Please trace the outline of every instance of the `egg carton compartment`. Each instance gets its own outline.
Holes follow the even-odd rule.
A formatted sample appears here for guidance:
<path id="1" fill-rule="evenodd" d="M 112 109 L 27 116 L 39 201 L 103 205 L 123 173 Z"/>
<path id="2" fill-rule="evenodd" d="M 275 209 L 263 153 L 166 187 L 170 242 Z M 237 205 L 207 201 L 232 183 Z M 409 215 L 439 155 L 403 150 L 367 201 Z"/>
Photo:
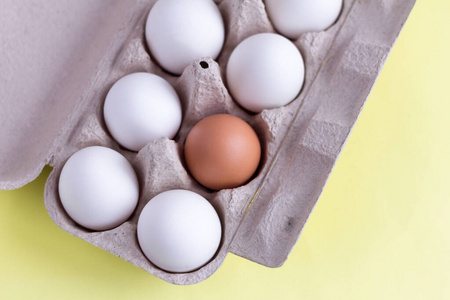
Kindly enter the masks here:
<path id="1" fill-rule="evenodd" d="M 273 148 L 276 140 L 282 137 L 276 133 L 284 123 L 285 108 L 268 111 L 258 115 L 250 114 L 238 106 L 229 95 L 222 79 L 220 64 L 207 57 L 200 58 L 187 68 L 180 77 L 173 76 L 165 72 L 150 58 L 143 36 L 145 17 L 149 12 L 145 12 L 131 33 L 118 55 L 114 60 L 116 64 L 103 84 L 104 88 L 98 90 L 87 103 L 86 110 L 78 117 L 73 118 L 79 121 L 69 139 L 69 143 L 65 146 L 66 154 L 58 156 L 59 161 L 53 160 L 54 168 L 47 182 L 45 202 L 50 216 L 58 225 L 68 232 L 131 262 L 159 277 L 170 282 L 181 284 L 195 283 L 209 277 L 222 263 L 227 253 L 246 206 L 256 190 L 266 161 L 270 158 L 266 149 Z M 199 193 L 211 202 L 220 216 L 223 229 L 222 241 L 218 252 L 211 262 L 197 271 L 184 274 L 173 274 L 162 270 L 152 264 L 143 254 L 137 241 L 136 228 L 140 213 L 148 201 L 158 194 L 167 190 L 181 188 Z M 106 146 L 119 152 L 131 162 L 137 173 L 140 183 L 140 197 L 138 207 L 128 221 L 112 230 L 97 232 L 86 229 L 75 223 L 63 209 L 58 194 L 58 179 L 65 162 L 73 153 L 83 148 L 95 145 Z M 232 190 L 211 191 L 201 186 L 189 174 L 183 162 L 183 147 L 187 134 L 196 123 L 205 117 L 217 113 L 227 113 L 238 116 L 251 124 L 257 132 L 262 143 L 263 157 L 258 176 L 246 185 Z M 108 133 L 103 117 L 103 105 L 106 95 L 113 83 L 123 76 L 135 72 L 150 72 L 160 75 L 172 84 L 179 94 L 183 109 L 183 122 L 175 139 L 160 138 L 151 142 L 137 153 L 122 148 Z M 152 5 L 146 5 L 147 10 Z"/>
<path id="2" fill-rule="evenodd" d="M 99 62 L 94 69 L 77 71 L 77 76 L 90 79 L 75 85 L 72 100 L 61 110 L 65 113 L 45 127 L 59 126 L 60 132 L 46 139 L 54 139 L 49 150 L 31 157 L 36 167 L 9 175 L 2 169 L 1 188 L 15 188 L 33 179 L 46 163 L 54 167 L 45 187 L 45 204 L 51 218 L 61 228 L 142 268 L 162 279 L 175 284 L 193 284 L 208 278 L 220 267 L 229 251 L 270 267 L 280 266 L 285 260 L 298 238 L 317 200 L 382 66 L 415 1 L 377 0 L 365 1 L 345 0 L 341 14 L 335 24 L 325 31 L 303 34 L 294 43 L 302 54 L 305 64 L 305 82 L 299 96 L 288 105 L 256 114 L 244 110 L 230 97 L 224 77 L 228 59 L 233 49 L 244 39 L 254 34 L 265 32 L 275 32 L 261 0 L 216 0 L 225 23 L 226 35 L 224 47 L 216 62 L 208 57 L 199 58 L 186 68 L 181 76 L 174 76 L 164 71 L 154 60 L 149 52 L 144 36 L 145 20 L 155 0 L 130 1 L 111 4 L 107 11 L 101 13 L 101 8 L 108 4 L 95 4 L 91 15 L 103 16 L 103 25 L 98 27 L 94 38 L 102 41 L 102 47 L 97 48 Z M 151 198 L 169 189 L 187 189 L 204 196 L 215 208 L 221 220 L 223 232 L 219 250 L 211 261 L 196 271 L 185 273 L 171 273 L 159 269 L 144 256 L 137 241 L 136 228 L 140 212 Z M 96 232 L 84 228 L 75 223 L 64 210 L 58 195 L 58 182 L 62 167 L 69 157 L 78 150 L 93 145 L 105 146 L 117 151 L 128 159 L 136 171 L 140 185 L 139 203 L 133 214 L 125 223 L 111 230 Z M 183 113 L 182 125 L 174 140 L 159 138 L 149 143 L 138 152 L 131 152 L 121 147 L 109 134 L 103 118 L 103 105 L 107 92 L 118 79 L 133 72 L 149 72 L 164 77 L 176 90 L 182 103 Z M 207 116 L 219 113 L 228 113 L 246 120 L 257 133 L 262 147 L 261 163 L 254 177 L 246 185 L 233 189 L 212 191 L 200 185 L 188 172 L 183 157 L 184 142 L 188 133 L 196 123 Z M 49 107 L 43 107 L 37 115 L 44 116 L 48 115 Z M 86 7 L 92 2 L 86 1 L 77 5 Z M 53 95 L 61 100 L 62 91 Z M 24 137 L 20 136 L 13 142 L 17 144 Z M 7 155 L 2 154 L 2 162 L 7 160 Z M 5 162 L 5 170 L 10 164 Z"/>

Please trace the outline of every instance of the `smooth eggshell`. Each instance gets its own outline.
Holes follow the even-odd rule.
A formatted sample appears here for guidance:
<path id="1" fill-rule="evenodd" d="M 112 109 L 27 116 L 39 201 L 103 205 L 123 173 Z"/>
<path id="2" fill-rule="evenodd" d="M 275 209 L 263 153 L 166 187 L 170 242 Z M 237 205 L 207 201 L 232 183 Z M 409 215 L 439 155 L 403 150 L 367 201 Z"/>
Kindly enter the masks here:
<path id="1" fill-rule="evenodd" d="M 170 190 L 157 195 L 148 202 L 139 216 L 137 231 L 138 240 L 141 248 L 148 259 L 159 268 L 171 272 L 190 272 L 203 266 L 214 256 L 220 244 L 222 231 L 219 217 L 212 205 L 203 197 L 193 192 L 186 190 Z"/>
<path id="2" fill-rule="evenodd" d="M 195 125 L 189 133 L 186 140 L 184 151 L 186 163 L 190 172 L 196 180 L 206 187 L 216 190 L 238 187 L 246 183 L 254 174 L 259 164 L 261 155 L 261 147 L 258 137 L 252 127 L 240 118 L 231 115 L 223 114 L 216 114 L 203 119 Z"/>
<path id="3" fill-rule="evenodd" d="M 229 89 L 232 95 L 237 102 L 247 110 L 258 113 L 265 109 L 277 108 L 285 105 L 292 101 L 299 93 L 303 85 L 304 79 L 304 64 L 303 59 L 299 51 L 291 41 L 280 35 L 271 33 L 262 33 L 251 36 L 240 43 L 233 51 L 229 59 L 226 72 L 226 76 Z"/>
<path id="4" fill-rule="evenodd" d="M 151 53 L 163 68 L 172 73 L 180 75 L 186 67 L 196 59 L 203 57 L 209 57 L 216 59 L 220 52 L 224 44 L 225 32 L 223 20 L 219 10 L 215 3 L 211 0 L 160 0 L 152 7 L 147 20 L 145 34 L 148 45 Z"/>
<path id="5" fill-rule="evenodd" d="M 99 231 L 113 228 L 125 222 L 133 212 L 138 202 L 139 194 L 139 186 L 136 174 L 130 163 L 119 153 L 109 148 L 98 146 L 92 146 L 80 150 L 71 156 L 63 167 L 59 180 L 59 193 L 62 205 L 70 217 L 77 223 L 86 228 Z"/>
<path id="6" fill-rule="evenodd" d="M 268 14 L 275 28 L 282 34 L 292 39 L 297 39 L 302 33 L 323 31 L 332 25 L 338 17 L 341 11 L 343 3 L 343 0 L 266 0 L 265 3 Z"/>
<path id="7" fill-rule="evenodd" d="M 105 122 L 110 133 L 117 142 L 126 148 L 134 151 L 138 151 L 152 140 L 161 137 L 173 138 L 176 134 L 180 126 L 182 119 L 182 109 L 180 101 L 176 92 L 172 86 L 164 79 L 156 75 L 148 73 L 134 73 L 125 76 L 116 82 L 109 91 L 106 98 L 104 106 L 104 114 Z"/>

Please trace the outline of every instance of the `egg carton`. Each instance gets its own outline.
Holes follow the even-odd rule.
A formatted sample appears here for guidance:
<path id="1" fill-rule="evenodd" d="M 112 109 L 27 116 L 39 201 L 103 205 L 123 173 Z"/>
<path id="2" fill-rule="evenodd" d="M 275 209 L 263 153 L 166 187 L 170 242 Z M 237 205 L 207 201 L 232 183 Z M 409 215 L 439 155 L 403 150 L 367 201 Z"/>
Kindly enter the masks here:
<path id="1" fill-rule="evenodd" d="M 52 220 L 63 229 L 140 267 L 162 279 L 175 284 L 193 284 L 208 278 L 221 266 L 228 251 L 269 267 L 281 266 L 296 242 L 323 189 L 329 175 L 385 61 L 414 4 L 415 0 L 345 0 L 341 14 L 336 23 L 326 31 L 301 35 L 294 43 L 303 55 L 306 68 L 304 87 L 298 97 L 288 105 L 254 114 L 247 112 L 234 102 L 226 87 L 225 70 L 231 51 L 244 39 L 254 34 L 274 31 L 261 0 L 215 0 L 223 16 L 226 28 L 225 45 L 216 62 L 209 57 L 200 58 L 187 67 L 181 76 L 174 76 L 165 72 L 152 58 L 145 43 L 144 30 L 146 18 L 155 0 L 98 1 L 82 0 L 15 1 L 4 0 L 0 5 L 0 83 L 0 125 L 0 189 L 15 189 L 35 179 L 46 164 L 54 167 L 45 186 L 45 205 Z M 210 201 L 220 216 L 223 228 L 222 240 L 218 251 L 211 261 L 196 271 L 185 273 L 169 273 L 158 268 L 145 257 L 139 247 L 136 235 L 136 227 L 139 215 L 145 205 L 153 196 L 170 189 L 186 189 L 199 193 Z M 99 232 L 89 231 L 72 221 L 62 207 L 58 194 L 58 179 L 65 161 L 77 150 L 94 145 L 106 146 L 119 152 L 129 160 L 135 169 L 140 183 L 139 204 L 132 216 L 116 229 Z M 151 142 L 138 152 L 131 152 L 119 146 L 107 131 L 102 115 L 102 107 L 107 93 L 113 83 L 123 76 L 134 72 L 150 72 L 165 78 L 176 90 L 182 103 L 184 121 L 174 140 L 160 138 Z M 262 160 L 256 174 L 248 184 L 234 189 L 210 191 L 198 184 L 188 173 L 183 158 L 183 144 L 190 129 L 203 118 L 216 113 L 228 113 L 244 119 L 256 130 L 262 145 Z"/>

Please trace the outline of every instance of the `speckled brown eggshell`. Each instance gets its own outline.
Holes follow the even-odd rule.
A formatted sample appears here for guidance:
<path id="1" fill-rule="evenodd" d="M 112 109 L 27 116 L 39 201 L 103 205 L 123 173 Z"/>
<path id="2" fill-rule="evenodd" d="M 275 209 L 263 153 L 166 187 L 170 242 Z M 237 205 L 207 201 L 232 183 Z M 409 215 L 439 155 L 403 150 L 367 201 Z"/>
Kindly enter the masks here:
<path id="1" fill-rule="evenodd" d="M 231 115 L 223 114 L 218 114 L 204 118 L 193 127 L 186 140 L 184 152 L 187 166 L 191 174 L 198 182 L 206 187 L 214 190 L 218 190 L 237 187 L 246 183 L 254 174 L 259 164 L 261 155 L 261 146 L 258 137 L 252 127 L 240 118 Z"/>

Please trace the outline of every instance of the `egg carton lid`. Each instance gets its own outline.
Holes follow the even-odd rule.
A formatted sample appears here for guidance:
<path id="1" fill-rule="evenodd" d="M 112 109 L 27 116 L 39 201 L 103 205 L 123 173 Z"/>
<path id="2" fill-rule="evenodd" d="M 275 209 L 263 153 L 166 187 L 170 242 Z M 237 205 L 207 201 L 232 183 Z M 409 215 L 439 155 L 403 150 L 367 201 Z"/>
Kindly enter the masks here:
<path id="1" fill-rule="evenodd" d="M 123 24 L 130 24 L 140 0 L 101 1 L 79 0 L 18 1 L 5 0 L 0 2 L 0 46 L 0 129 L 0 189 L 12 189 L 20 187 L 36 178 L 46 164 L 52 165 L 53 160 L 70 140 L 79 115 L 89 97 L 83 93 L 94 91 L 100 76 L 107 76 L 114 63 L 113 59 L 118 52 L 131 29 Z M 352 5 L 309 90 L 303 91 L 305 99 L 270 166 L 267 178 L 257 192 L 248 208 L 230 247 L 229 251 L 267 266 L 280 266 L 286 259 L 320 195 L 329 175 L 386 59 L 416 0 L 346 1 Z M 310 172 L 297 172 L 298 168 L 304 168 Z M 307 189 L 297 189 L 299 182 Z M 261 196 L 271 201 L 257 201 Z M 284 182 L 278 182 L 278 178 L 285 178 Z M 324 85 L 330 88 L 323 92 Z"/>
<path id="2" fill-rule="evenodd" d="M 108 52 L 117 51 L 126 36 L 127 28 L 123 28 L 137 0 L 105 1 L 96 1 L 82 0 L 78 1 L 62 0 L 37 1 L 31 0 L 20 1 L 6 0 L 0 2 L 0 129 L 0 189 L 14 189 L 20 187 L 36 178 L 46 164 L 51 164 L 53 156 L 57 154 L 70 136 L 70 132 L 77 121 L 73 119 L 87 86 L 94 85 L 99 68 L 108 68 L 113 62 L 102 60 Z"/>

